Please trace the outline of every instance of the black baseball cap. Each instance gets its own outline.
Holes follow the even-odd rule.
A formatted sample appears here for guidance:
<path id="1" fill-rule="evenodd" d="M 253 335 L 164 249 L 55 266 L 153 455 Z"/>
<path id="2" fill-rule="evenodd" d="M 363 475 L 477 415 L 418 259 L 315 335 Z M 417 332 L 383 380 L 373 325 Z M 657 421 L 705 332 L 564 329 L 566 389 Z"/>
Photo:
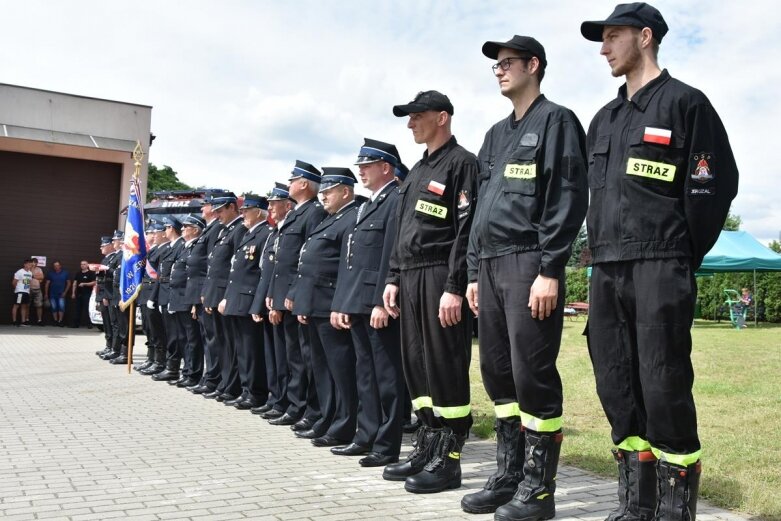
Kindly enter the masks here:
<path id="1" fill-rule="evenodd" d="M 547 62 L 544 47 L 533 37 L 514 35 L 511 39 L 506 42 L 489 41 L 484 43 L 482 47 L 482 51 L 485 56 L 492 59 L 497 59 L 500 48 L 506 48 L 528 53 L 538 58 L 543 68 L 546 68 Z"/>
<path id="2" fill-rule="evenodd" d="M 628 26 L 642 29 L 646 27 L 651 28 L 654 39 L 661 43 L 663 37 L 668 31 L 668 27 L 660 12 L 652 6 L 643 2 L 617 5 L 612 14 L 605 21 L 586 21 L 581 24 L 581 33 L 587 40 L 598 42 L 602 42 L 602 34 L 604 26 Z"/>
<path id="3" fill-rule="evenodd" d="M 393 114 L 398 117 L 402 117 L 414 113 L 419 113 L 431 110 L 439 112 L 444 111 L 452 115 L 454 112 L 452 104 L 447 96 L 435 90 L 420 91 L 411 102 L 403 105 L 397 105 L 393 107 Z"/>

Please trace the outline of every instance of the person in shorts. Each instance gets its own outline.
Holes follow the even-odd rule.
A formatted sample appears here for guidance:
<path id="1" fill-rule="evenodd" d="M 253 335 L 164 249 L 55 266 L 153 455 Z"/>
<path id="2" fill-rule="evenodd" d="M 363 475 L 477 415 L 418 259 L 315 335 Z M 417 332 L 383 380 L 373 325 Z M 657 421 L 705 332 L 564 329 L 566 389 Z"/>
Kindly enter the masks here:
<path id="1" fill-rule="evenodd" d="M 60 261 L 54 261 L 52 264 L 52 270 L 46 276 L 46 281 L 44 289 L 44 296 L 50 303 L 50 310 L 56 326 L 64 327 L 63 320 L 64 316 L 66 296 L 71 288 L 71 282 L 69 272 L 63 269 Z"/>
<path id="2" fill-rule="evenodd" d="M 41 285 L 42 281 L 44 281 L 44 274 L 42 269 L 38 266 L 39 260 L 34 257 L 32 259 L 33 265 L 31 270 L 32 276 L 30 283 L 30 303 L 35 309 L 37 319 L 36 326 L 43 326 L 43 306 L 44 300 Z"/>
<path id="3" fill-rule="evenodd" d="M 23 262 L 23 267 L 15 272 L 11 285 L 14 292 L 14 298 L 11 312 L 12 318 L 12 322 L 17 326 L 23 325 L 28 326 L 29 321 L 30 286 L 33 275 L 31 271 L 33 264 L 32 259 L 25 259 Z M 17 315 L 20 315 L 20 321 L 17 322 Z"/>

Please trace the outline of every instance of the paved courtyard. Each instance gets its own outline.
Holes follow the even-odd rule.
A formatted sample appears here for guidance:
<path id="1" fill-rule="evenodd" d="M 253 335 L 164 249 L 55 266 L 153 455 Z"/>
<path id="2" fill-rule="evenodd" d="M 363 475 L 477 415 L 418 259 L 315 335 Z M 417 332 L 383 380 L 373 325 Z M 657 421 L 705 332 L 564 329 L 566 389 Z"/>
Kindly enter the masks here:
<path id="1" fill-rule="evenodd" d="M 293 436 L 288 427 L 274 427 L 246 411 L 239 411 L 134 373 L 128 376 L 125 366 L 112 366 L 92 355 L 102 347 L 102 337 L 93 331 L 47 328 L 20 328 L 1 326 L 0 333 L 0 518 L 4 521 L 38 519 L 96 520 L 113 519 L 156 520 L 229 520 L 233 519 L 342 521 L 351 520 L 493 519 L 492 515 L 467 515 L 458 508 L 461 496 L 480 487 L 493 469 L 494 443 L 472 439 L 463 451 L 463 488 L 435 495 L 417 496 L 404 492 L 403 483 L 383 481 L 380 469 L 361 469 L 356 458 L 338 457 Z M 557 519 L 601 520 L 615 505 L 615 484 L 566 465 L 558 471 Z M 740 516 L 701 503 L 699 520 L 741 520 Z"/>

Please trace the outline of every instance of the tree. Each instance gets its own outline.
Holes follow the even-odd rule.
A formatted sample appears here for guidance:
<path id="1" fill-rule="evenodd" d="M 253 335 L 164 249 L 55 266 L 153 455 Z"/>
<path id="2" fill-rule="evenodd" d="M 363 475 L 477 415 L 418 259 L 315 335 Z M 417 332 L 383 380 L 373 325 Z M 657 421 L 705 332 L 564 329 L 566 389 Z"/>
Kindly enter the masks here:
<path id="1" fill-rule="evenodd" d="M 732 231 L 738 231 L 742 223 L 742 219 L 739 215 L 733 214 L 730 212 L 727 217 L 723 226 L 723 230 Z"/>
<path id="2" fill-rule="evenodd" d="M 773 240 L 768 246 L 769 248 L 777 253 L 781 253 L 781 243 L 777 240 Z"/>
<path id="3" fill-rule="evenodd" d="M 178 179 L 178 174 L 169 166 L 165 165 L 161 168 L 156 167 L 153 163 L 149 163 L 147 187 L 147 195 L 146 200 L 148 203 L 152 199 L 151 195 L 153 192 L 175 190 L 192 190 L 192 187 L 184 183 Z"/>

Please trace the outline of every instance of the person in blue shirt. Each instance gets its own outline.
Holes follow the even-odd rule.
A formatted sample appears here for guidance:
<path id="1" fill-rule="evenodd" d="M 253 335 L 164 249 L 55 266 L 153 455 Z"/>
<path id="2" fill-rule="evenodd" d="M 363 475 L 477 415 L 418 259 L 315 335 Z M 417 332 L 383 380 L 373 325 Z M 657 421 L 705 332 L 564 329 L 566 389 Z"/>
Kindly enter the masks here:
<path id="1" fill-rule="evenodd" d="M 71 285 L 70 275 L 67 270 L 63 269 L 60 261 L 54 261 L 52 266 L 53 270 L 46 275 L 44 298 L 50 302 L 50 309 L 56 325 L 60 327 L 65 327 L 63 322 L 65 307 L 65 300 Z"/>

